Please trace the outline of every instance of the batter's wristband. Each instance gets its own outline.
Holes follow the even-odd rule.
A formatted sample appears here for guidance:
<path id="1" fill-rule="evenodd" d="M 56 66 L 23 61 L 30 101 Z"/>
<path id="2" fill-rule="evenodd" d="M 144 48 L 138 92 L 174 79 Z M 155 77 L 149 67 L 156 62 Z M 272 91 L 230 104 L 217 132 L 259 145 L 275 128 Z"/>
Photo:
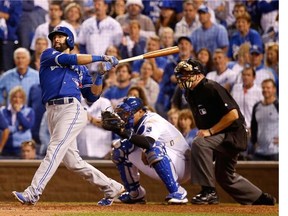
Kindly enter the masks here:
<path id="1" fill-rule="evenodd" d="M 103 76 L 98 74 L 96 77 L 94 84 L 98 86 L 102 85 L 103 81 Z"/>
<path id="2" fill-rule="evenodd" d="M 105 58 L 101 55 L 92 55 L 92 62 L 94 62 L 103 61 L 104 59 Z"/>

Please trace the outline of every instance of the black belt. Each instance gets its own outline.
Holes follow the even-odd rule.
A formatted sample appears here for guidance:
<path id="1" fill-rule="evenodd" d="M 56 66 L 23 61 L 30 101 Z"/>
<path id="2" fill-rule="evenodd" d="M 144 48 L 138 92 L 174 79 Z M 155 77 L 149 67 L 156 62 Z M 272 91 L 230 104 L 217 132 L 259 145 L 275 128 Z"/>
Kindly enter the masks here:
<path id="1" fill-rule="evenodd" d="M 73 103 L 74 99 L 73 98 L 69 98 L 67 97 L 65 98 L 61 98 L 49 100 L 47 103 L 49 106 L 52 105 L 60 105 Z"/>

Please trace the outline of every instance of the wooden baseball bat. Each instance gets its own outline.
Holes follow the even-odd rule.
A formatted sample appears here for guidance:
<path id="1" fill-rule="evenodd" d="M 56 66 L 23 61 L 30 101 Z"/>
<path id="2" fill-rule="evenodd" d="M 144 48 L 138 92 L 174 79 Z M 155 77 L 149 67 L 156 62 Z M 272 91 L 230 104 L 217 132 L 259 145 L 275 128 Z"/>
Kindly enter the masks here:
<path id="1" fill-rule="evenodd" d="M 145 59 L 154 58 L 158 57 L 165 56 L 177 53 L 179 52 L 179 48 L 178 46 L 174 46 L 172 47 L 166 48 L 154 51 L 148 52 L 144 54 L 133 57 L 120 60 L 119 59 L 119 64 L 127 62 L 131 62 L 132 61 Z"/>

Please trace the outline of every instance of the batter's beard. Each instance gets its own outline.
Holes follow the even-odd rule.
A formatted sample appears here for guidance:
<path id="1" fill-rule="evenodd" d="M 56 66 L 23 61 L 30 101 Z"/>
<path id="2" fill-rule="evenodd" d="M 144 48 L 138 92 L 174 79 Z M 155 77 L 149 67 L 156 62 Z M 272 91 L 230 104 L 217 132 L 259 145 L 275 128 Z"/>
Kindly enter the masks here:
<path id="1" fill-rule="evenodd" d="M 54 49 L 60 52 L 62 52 L 68 48 L 67 44 L 65 43 L 57 43 L 61 45 L 56 47 L 55 48 L 55 43 L 53 46 Z"/>

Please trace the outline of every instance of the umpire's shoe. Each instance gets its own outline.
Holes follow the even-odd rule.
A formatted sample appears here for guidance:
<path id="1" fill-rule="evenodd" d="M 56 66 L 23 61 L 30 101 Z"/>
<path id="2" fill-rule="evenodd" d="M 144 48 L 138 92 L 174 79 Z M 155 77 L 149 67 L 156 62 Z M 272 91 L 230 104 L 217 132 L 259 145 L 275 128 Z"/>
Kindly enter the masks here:
<path id="1" fill-rule="evenodd" d="M 24 205 L 24 204 L 29 205 L 33 205 L 36 203 L 31 201 L 26 193 L 27 192 L 21 192 L 13 191 L 12 194 L 20 203 Z"/>
<path id="2" fill-rule="evenodd" d="M 219 199 L 217 194 L 215 190 L 216 189 L 209 189 L 202 189 L 200 193 L 193 197 L 191 201 L 192 204 L 197 204 L 201 205 L 206 204 L 217 204 L 219 203 Z"/>
<path id="3" fill-rule="evenodd" d="M 276 201 L 276 198 L 271 195 L 267 193 L 262 193 L 260 197 L 252 204 L 255 205 L 275 205 Z"/>

